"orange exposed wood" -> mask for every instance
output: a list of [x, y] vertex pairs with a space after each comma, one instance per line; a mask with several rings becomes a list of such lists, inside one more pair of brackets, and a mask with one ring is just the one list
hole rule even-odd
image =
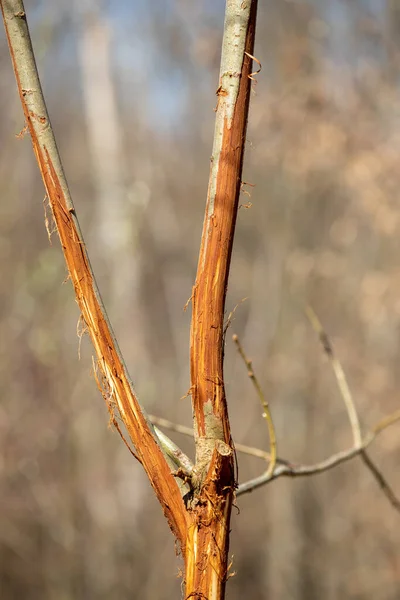
[[[31, 136], [33, 147], [55, 220], [69, 274], [75, 290], [75, 295], [97, 355], [97, 365], [107, 386], [109, 394], [117, 404], [120, 413], [141, 462], [146, 471], [172, 530], [184, 551], [188, 519], [185, 507], [176, 481], [144, 417], [137, 399], [132, 389], [123, 363], [108, 323], [104, 316], [100, 299], [96, 293], [88, 257], [73, 210], [69, 209], [63, 188], [48, 149], [40, 139], [40, 133], [50, 126], [47, 115], [37, 114], [28, 108], [25, 97], [38, 90], [23, 90], [18, 70], [23, 66], [17, 64], [13, 41], [4, 18], [4, 22], [19, 93], [26, 120]], [[14, 16], [19, 19], [26, 19], [23, 11]], [[4, 9], [2, 1], [1, 6], [4, 17]]]
[[71, 279], [75, 290], [76, 298], [86, 324], [98, 357], [98, 365], [108, 383], [111, 381], [114, 387], [113, 391], [126, 427], [134, 444], [138, 455], [150, 479], [152, 485], [162, 505], [164, 512], [173, 531], [179, 540], [184, 540], [186, 529], [186, 515], [179, 489], [167, 463], [146, 422], [135, 397], [131, 391], [125, 370], [116, 351], [107, 323], [104, 318], [97, 298], [93, 292], [93, 283], [85, 248], [79, 236], [70, 211], [66, 207], [61, 187], [49, 156], [44, 157], [39, 148], [36, 152], [39, 164], [49, 197]]
[[[191, 334], [191, 376], [193, 405], [197, 421], [198, 435], [205, 435], [205, 424], [204, 405], [208, 402], [212, 402], [214, 414], [217, 415], [223, 427], [225, 443], [230, 443], [230, 433], [223, 377], [223, 334], [225, 301], [240, 191], [251, 81], [249, 77], [251, 73], [252, 59], [245, 54], [242, 70], [241, 81], [232, 124], [229, 129], [226, 121], [223, 136], [223, 147], [219, 160], [216, 195], [213, 214], [205, 218], [196, 281], [193, 291], [192, 301], [193, 305]], [[250, 21], [246, 44], [246, 52], [252, 54], [254, 42], [255, 15]], [[207, 216], [210, 199], [208, 196], [206, 212]], [[218, 101], [223, 101], [223, 96], [219, 95]]]
[[[229, 526], [235, 486], [233, 444], [231, 438], [223, 376], [223, 332], [225, 300], [240, 190], [250, 92], [252, 58], [256, 18], [257, 0], [252, 0], [243, 64], [240, 73], [240, 60], [233, 75], [239, 83], [232, 115], [224, 117], [221, 149], [212, 168], [196, 281], [193, 291], [193, 307], [191, 333], [191, 375], [196, 444], [196, 463], [193, 476], [189, 476], [191, 487], [185, 505], [175, 479], [140, 407], [97, 291], [89, 260], [55, 148], [43, 141], [50, 124], [43, 102], [43, 115], [25, 100], [32, 93], [41, 97], [40, 82], [24, 90], [18, 74], [25, 68], [23, 51], [30, 56], [31, 48], [14, 52], [13, 42], [4, 19], [20, 96], [36, 156], [52, 209], [76, 298], [97, 354], [97, 365], [106, 384], [106, 392], [116, 403], [139, 458], [145, 469], [171, 528], [181, 546], [185, 565], [185, 599], [223, 600], [228, 573]], [[22, 2], [15, 0], [7, 8], [9, 20], [20, 19], [23, 24], [15, 36], [21, 47], [24, 39], [30, 43]], [[221, 85], [218, 90], [218, 115], [222, 114], [229, 94]], [[237, 7], [239, 12], [247, 10], [250, 4], [243, 3]], [[31, 60], [30, 69], [36, 73], [36, 67]], [[0, 0], [4, 16], [4, 0]]]
[[[224, 384], [223, 368], [224, 348], [224, 317], [225, 301], [240, 191], [251, 82], [252, 59], [245, 54], [243, 62], [238, 93], [231, 123], [225, 116], [221, 151], [218, 158], [218, 164], [212, 166], [197, 274], [192, 300], [191, 347], [191, 389], [196, 432], [196, 467], [200, 472], [199, 491], [196, 504], [190, 510], [192, 523], [189, 527], [185, 555], [186, 577], [186, 599], [223, 600], [225, 592], [225, 585], [228, 573], [229, 527], [235, 485], [233, 444], [231, 438]], [[253, 54], [257, 3], [253, 0], [246, 40], [245, 52]], [[215, 197], [211, 198], [213, 169], [217, 169]], [[218, 102], [224, 102], [225, 92], [220, 86], [218, 90]], [[214, 447], [210, 462], [210, 448]]]

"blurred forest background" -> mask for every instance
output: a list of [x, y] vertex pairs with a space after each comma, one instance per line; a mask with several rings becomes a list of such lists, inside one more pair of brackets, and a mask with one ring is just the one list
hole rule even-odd
[[[240, 208], [226, 312], [242, 300], [228, 334], [238, 333], [268, 397], [277, 429], [279, 455], [296, 462], [316, 462], [353, 443], [347, 417], [329, 364], [302, 310], [310, 302], [330, 335], [349, 380], [365, 429], [399, 406], [400, 366], [400, 166], [400, 0], [261, 0], [255, 54], [262, 64], [251, 102], [244, 178], [252, 206]], [[138, 393], [149, 412], [191, 425], [190, 398], [179, 400], [188, 390], [190, 309], [183, 311], [195, 277], [211, 153], [224, 9], [223, 0], [25, 1], [43, 86], [71, 190], [103, 297]], [[44, 224], [43, 189], [28, 135], [15, 139], [25, 125], [2, 27], [0, 35], [0, 176], [1, 350], [0, 373], [0, 597], [5, 600], [86, 600], [179, 598], [181, 581], [172, 537], [143, 471], [108, 424], [108, 414], [91, 372], [91, 346], [84, 337], [78, 360], [78, 312], [55, 233], [50, 246]], [[279, 481], [237, 500], [241, 513], [233, 512], [231, 549], [236, 576], [229, 580], [227, 597], [278, 600], [397, 600], [400, 596], [400, 519], [359, 459], [314, 478]], [[267, 433], [258, 402], [229, 334], [226, 346], [226, 380], [234, 439], [268, 449]], [[375, 441], [370, 453], [399, 495], [399, 426], [394, 425]], [[261, 473], [266, 466], [258, 459], [239, 456], [240, 482]], [[190, 454], [191, 441], [174, 436]]]

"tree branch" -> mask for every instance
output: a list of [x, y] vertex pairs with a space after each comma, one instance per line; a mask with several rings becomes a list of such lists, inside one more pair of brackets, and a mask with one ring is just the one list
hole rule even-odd
[[359, 455], [361, 455], [382, 431], [400, 419], [400, 410], [396, 412], [377, 423], [365, 437], [361, 444], [361, 447], [354, 447], [337, 453], [325, 460], [311, 465], [296, 465], [294, 464], [280, 465], [276, 467], [273, 474], [269, 476], [265, 473], [240, 485], [236, 493], [237, 496], [254, 491], [256, 489], [267, 484], [281, 476], [294, 477], [309, 476], [324, 472]]
[[172, 530], [183, 545], [185, 544], [187, 523], [185, 509], [179, 488], [171, 472], [174, 464], [169, 457], [169, 453], [162, 450], [162, 442], [156, 436], [153, 428], [138, 400], [102, 301], [91, 266], [65, 176], [42, 92], [30, 38], [23, 0], [0, 0], [1, 9], [19, 93], [35, 154], [51, 206], [71, 280], [73, 284], [77, 301], [97, 355], [97, 366], [101, 373], [102, 389], [106, 388], [107, 401], [113, 400], [116, 405], [142, 464], [158, 497]]
[[389, 484], [383, 475], [375, 464], [364, 449], [360, 454], [362, 460], [374, 477], [382, 491], [395, 509], [400, 512], [400, 502], [391, 488]]
[[263, 416], [267, 422], [270, 445], [270, 456], [267, 474], [271, 475], [274, 471], [277, 460], [277, 447], [275, 430], [269, 405], [262, 390], [261, 386], [256, 376], [252, 366], [252, 362], [246, 355], [237, 335], [233, 335], [233, 340], [237, 347], [238, 351], [246, 366], [248, 375], [254, 386], [262, 407], [264, 411]]
[[362, 440], [360, 422], [356, 408], [342, 365], [335, 356], [332, 344], [328, 336], [313, 309], [308, 305], [306, 312], [314, 329], [317, 333], [331, 364], [339, 389], [347, 410], [353, 434], [353, 447], [349, 449], [335, 454], [324, 461], [311, 465], [279, 465], [272, 474], [268, 472], [239, 486], [237, 495], [250, 492], [281, 476], [293, 477], [314, 475], [330, 469], [359, 455], [376, 480], [393, 507], [400, 512], [400, 502], [395, 495], [387, 481], [374, 463], [367, 454], [366, 449], [379, 433], [395, 422], [400, 419], [400, 410], [383, 419], [375, 425], [367, 436]]
[[[337, 383], [340, 393], [347, 409], [349, 420], [353, 434], [353, 444], [354, 448], [360, 448], [362, 444], [362, 438], [360, 422], [355, 403], [344, 371], [340, 362], [336, 357], [334, 353], [333, 345], [327, 333], [323, 328], [321, 323], [312, 307], [308, 305], [306, 312], [312, 325], [318, 336], [331, 364]], [[360, 457], [365, 465], [371, 472], [378, 484], [393, 506], [398, 510], [400, 509], [400, 504], [390, 486], [378, 468], [369, 456], [364, 448], [360, 453]]]
[[[397, 411], [376, 424], [370, 433], [362, 440], [360, 422], [353, 398], [343, 368], [334, 354], [333, 345], [313, 309], [308, 305], [306, 312], [313, 327], [316, 332], [329, 359], [337, 382], [338, 387], [346, 407], [353, 434], [353, 447], [349, 449], [335, 454], [324, 461], [311, 465], [280, 465], [271, 473], [269, 469], [266, 473], [239, 486], [237, 495], [250, 492], [281, 476], [287, 476], [291, 477], [312, 475], [323, 472], [355, 457], [360, 456], [364, 463], [371, 472], [382, 490], [394, 508], [400, 512], [400, 503], [390, 486], [378, 468], [368, 455], [366, 449], [379, 433], [393, 423], [400, 419], [400, 411]], [[249, 370], [252, 364], [243, 355]]]
[[317, 334], [325, 352], [327, 355], [332, 367], [340, 393], [343, 399], [348, 415], [353, 435], [353, 439], [354, 447], [360, 447], [362, 443], [362, 438], [359, 418], [351, 392], [343, 369], [340, 362], [335, 356], [333, 346], [328, 335], [324, 329], [317, 315], [311, 306], [306, 306], [306, 313], [314, 330]]
[[[238, 0], [227, 0], [217, 105], [213, 149], [206, 207], [196, 280], [192, 296], [191, 343], [190, 365], [192, 398], [196, 447], [196, 468], [202, 488], [215, 449], [223, 442], [231, 448], [230, 459], [233, 474], [233, 450], [226, 402], [223, 373], [224, 308], [241, 184], [241, 180], [251, 84], [252, 59], [257, 7], [257, 0], [242, 3]], [[217, 467], [229, 477], [225, 487], [232, 487], [232, 478], [228, 470], [217, 462]]]

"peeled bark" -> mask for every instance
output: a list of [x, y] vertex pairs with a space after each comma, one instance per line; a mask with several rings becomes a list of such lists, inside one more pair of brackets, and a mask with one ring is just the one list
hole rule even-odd
[[193, 306], [191, 330], [191, 382], [196, 450], [195, 466], [165, 435], [153, 428], [136, 395], [100, 296], [67, 184], [39, 81], [22, 0], [0, 0], [3, 17], [21, 101], [36, 157], [51, 206], [77, 302], [97, 355], [98, 382], [115, 424], [114, 407], [118, 412], [135, 447], [137, 457], [143, 466], [181, 549], [185, 567], [186, 598], [223, 600], [228, 575], [229, 525], [236, 483], [235, 476], [234, 446], [231, 437], [223, 376], [224, 340], [224, 307], [240, 191], [250, 92], [257, 0], [227, 0], [213, 150], [206, 208], [196, 281], [193, 290]]
[[114, 413], [114, 407], [118, 412], [136, 449], [136, 455], [146, 471], [152, 486], [159, 500], [172, 531], [180, 541], [185, 539], [187, 517], [180, 488], [171, 471], [175, 468], [173, 457], [174, 445], [164, 436], [157, 436], [137, 396], [110, 323], [95, 279], [68, 186], [41, 88], [29, 33], [24, 6], [22, 0], [0, 0], [3, 18], [21, 102], [36, 158], [46, 190], [68, 270], [84, 325], [92, 341], [96, 354], [95, 373], [98, 384], [112, 414], [113, 422], [118, 426]]
[[189, 510], [191, 517], [185, 555], [186, 577], [186, 598], [206, 598], [215, 600], [224, 598], [225, 586], [228, 573], [229, 525], [235, 487], [234, 460], [234, 446], [231, 438], [223, 374], [224, 342], [224, 317], [225, 301], [240, 191], [251, 83], [251, 71], [256, 19], [257, 1], [227, 0], [224, 33], [213, 150], [206, 208], [197, 275], [192, 298], [193, 306], [191, 330], [191, 386], [196, 444], [197, 492], [195, 496], [196, 504]]

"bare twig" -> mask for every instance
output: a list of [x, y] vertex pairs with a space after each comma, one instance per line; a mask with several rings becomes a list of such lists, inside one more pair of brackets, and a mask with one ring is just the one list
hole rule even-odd
[[149, 414], [148, 416], [153, 425], [167, 429], [190, 437], [194, 437], [193, 429], [189, 427], [179, 424], [177, 424], [167, 419], [153, 415], [154, 414]]
[[[318, 463], [311, 465], [296, 465], [294, 464], [280, 465], [275, 468], [273, 474], [269, 476], [265, 473], [251, 480], [240, 485], [236, 493], [237, 496], [254, 491], [256, 489], [267, 484], [281, 476], [294, 477], [309, 476], [324, 472], [359, 455], [367, 449], [367, 448], [382, 431], [394, 423], [400, 420], [400, 411], [397, 411], [376, 424], [364, 438], [360, 448], [353, 447], [347, 450], [336, 453], [327, 459]], [[394, 506], [398, 506], [398, 500]]]
[[[320, 340], [329, 359], [337, 382], [338, 387], [348, 412], [349, 419], [353, 434], [354, 448], [360, 448], [362, 444], [362, 440], [360, 423], [357, 411], [347, 379], [341, 364], [334, 354], [333, 346], [328, 335], [324, 329], [315, 312], [309, 305], [306, 310], [308, 316], [313, 327], [319, 336]], [[360, 456], [365, 465], [371, 472], [380, 487], [393, 506], [398, 510], [400, 509], [400, 504], [390, 486], [378, 468], [363, 447]]]
[[371, 430], [375, 435], [379, 434], [381, 431], [399, 420], [400, 420], [400, 409], [396, 411], [385, 417], [378, 422]]
[[306, 313], [314, 330], [318, 335], [321, 343], [330, 361], [337, 383], [341, 395], [345, 404], [353, 434], [354, 446], [359, 448], [362, 443], [362, 439], [360, 423], [356, 408], [353, 399], [346, 377], [341, 364], [335, 356], [333, 346], [317, 315], [311, 306], [306, 306]]
[[378, 484], [382, 491], [394, 508], [400, 512], [400, 502], [393, 491], [391, 487], [383, 475], [375, 464], [364, 449], [360, 454], [361, 458], [376, 480]]
[[77, 301], [97, 355], [97, 366], [101, 374], [99, 378], [106, 394], [116, 405], [141, 462], [156, 492], [171, 527], [183, 546], [186, 539], [187, 517], [179, 488], [171, 472], [174, 466], [167, 451], [162, 446], [136, 395], [125, 363], [104, 307], [91, 266], [65, 175], [42, 91], [30, 37], [23, 0], [0, 0], [3, 19], [20, 98], [35, 154], [49, 200]]
[[232, 338], [246, 366], [249, 378], [250, 378], [255, 388], [261, 404], [264, 411], [263, 416], [266, 419], [268, 428], [270, 445], [270, 460], [267, 472], [267, 475], [271, 476], [273, 474], [277, 459], [277, 452], [276, 435], [271, 413], [268, 402], [263, 392], [260, 384], [256, 376], [252, 367], [252, 361], [248, 359], [237, 335], [235, 334]]
[[318, 334], [324, 349], [331, 363], [339, 389], [347, 410], [353, 434], [353, 447], [335, 454], [324, 461], [311, 465], [279, 465], [272, 474], [268, 472], [239, 486], [237, 495], [252, 491], [281, 476], [293, 477], [314, 475], [330, 469], [359, 455], [364, 463], [371, 472], [393, 507], [400, 512], [400, 502], [395, 495], [390, 486], [378, 468], [368, 455], [366, 449], [380, 432], [400, 419], [400, 409], [378, 422], [366, 436], [362, 439], [360, 424], [358, 415], [348, 383], [342, 366], [334, 354], [333, 347], [317, 316], [311, 307], [307, 307], [307, 314], [314, 329]]

